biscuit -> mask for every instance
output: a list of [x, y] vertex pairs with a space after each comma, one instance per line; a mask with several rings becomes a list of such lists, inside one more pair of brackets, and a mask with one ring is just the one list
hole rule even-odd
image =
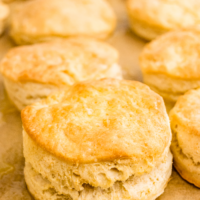
[[9, 4], [15, 2], [20, 2], [25, 1], [27, 0], [0, 0], [3, 2], [7, 4]]
[[195, 90], [191, 90], [184, 95], [179, 98], [175, 106], [170, 113], [171, 127], [173, 135], [172, 145], [171, 146], [172, 152], [174, 156], [174, 165], [177, 170], [184, 179], [200, 188], [200, 169], [199, 165], [200, 161], [200, 125], [199, 127], [200, 120], [200, 116], [199, 112], [200, 108], [200, 88]]
[[146, 0], [127, 0], [127, 9], [130, 21], [130, 26], [133, 31], [138, 35], [143, 38], [147, 40], [151, 40], [166, 32], [178, 29], [196, 27], [200, 25], [200, 12], [199, 14], [200, 6], [200, 2], [196, 0], [190, 0], [192, 1], [184, 0], [150, 0], [152, 1]]
[[[114, 30], [116, 25], [116, 17], [112, 9], [106, 0], [58, 0], [36, 0], [24, 2], [20, 7], [19, 6], [11, 16], [11, 28], [10, 34], [14, 41], [18, 44], [28, 44], [37, 43], [43, 41], [52, 40], [56, 38], [67, 38], [73, 36], [85, 36], [94, 37], [100, 39], [104, 39], [108, 37]], [[37, 11], [41, 9], [41, 12]]]
[[5, 27], [7, 16], [8, 18], [9, 12], [9, 7], [5, 4], [0, 1], [0, 36], [3, 32]]
[[80, 38], [74, 38], [58, 41], [17, 47], [10, 50], [3, 59], [0, 65], [0, 70], [4, 78], [4, 83], [8, 94], [11, 100], [19, 110], [23, 109], [24, 107], [37, 101], [46, 98], [50, 93], [66, 88], [79, 81], [83, 81], [89, 79], [99, 79], [107, 77], [122, 79], [122, 74], [120, 66], [117, 63], [118, 57], [118, 53], [114, 48], [107, 44], [93, 39], [78, 37]]
[[154, 41], [148, 44], [144, 49], [140, 57], [140, 65], [142, 69], [144, 81], [149, 86], [163, 97], [166, 102], [173, 104], [177, 101], [178, 97], [182, 95], [189, 90], [195, 88], [200, 87], [200, 32], [197, 30], [178, 30], [180, 31], [175, 31], [165, 34]]
[[22, 112], [24, 154], [26, 162], [25, 171], [25, 177], [29, 190], [36, 199], [58, 199], [62, 197], [68, 199], [125, 199], [127, 198], [140, 200], [144, 199], [153, 200], [163, 192], [166, 186], [171, 173], [172, 161], [172, 156], [169, 149], [171, 141], [171, 134], [169, 121], [162, 98], [158, 95], [149, 89], [149, 87], [139, 82], [113, 79], [102, 79], [76, 83], [67, 90], [56, 93], [50, 96], [46, 99], [26, 107]]

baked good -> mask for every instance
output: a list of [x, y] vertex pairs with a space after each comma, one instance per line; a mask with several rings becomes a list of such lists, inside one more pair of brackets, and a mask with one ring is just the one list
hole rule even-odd
[[180, 31], [175, 31], [165, 34], [154, 41], [148, 44], [144, 49], [140, 57], [140, 65], [142, 69], [144, 81], [149, 86], [163, 97], [165, 101], [173, 104], [177, 101], [178, 97], [182, 95], [187, 91], [191, 89], [196, 88], [200, 86], [200, 31], [196, 30], [178, 30]]
[[[58, 0], [35, 0], [25, 2], [20, 6], [16, 9], [11, 18], [11, 28], [10, 34], [11, 36], [17, 44], [24, 44], [37, 43], [43, 41], [51, 40], [57, 38], [65, 38], [73, 36], [87, 36], [94, 37], [99, 39], [103, 39], [108, 37], [112, 33], [115, 28], [116, 24], [116, 17], [112, 9], [106, 0]], [[42, 12], [38, 12], [39, 9]]]
[[171, 127], [173, 135], [173, 139], [171, 147], [174, 157], [174, 165], [177, 170], [184, 179], [200, 188], [200, 171], [199, 167], [200, 159], [200, 125], [199, 127], [200, 120], [200, 116], [199, 112], [200, 108], [200, 88], [195, 90], [190, 90], [184, 95], [179, 98], [175, 106], [170, 113]]
[[5, 26], [6, 20], [9, 14], [9, 7], [0, 1], [0, 36], [4, 30]]
[[22, 2], [27, 0], [0, 0], [3, 2], [7, 4], [9, 4], [15, 2]]
[[149, 89], [149, 87], [139, 82], [113, 79], [103, 79], [99, 80], [92, 80], [78, 83], [72, 86], [67, 90], [56, 93], [50, 96], [46, 99], [31, 105], [22, 110], [23, 136], [25, 163], [25, 179], [29, 190], [36, 199], [55, 199], [92, 200], [102, 199], [106, 200], [115, 199], [122, 199], [153, 200], [163, 192], [166, 186], [171, 173], [172, 157], [169, 148], [171, 141], [171, 134], [169, 121], [162, 98], [158, 95]]
[[130, 21], [130, 26], [133, 31], [138, 35], [146, 40], [150, 40], [154, 39], [160, 35], [169, 31], [178, 29], [194, 27], [199, 27], [200, 23], [200, 12], [199, 14], [200, 6], [200, 1], [196, 0], [189, 0], [191, 1], [185, 0], [127, 0], [127, 9]]
[[19, 110], [30, 104], [47, 97], [51, 93], [60, 90], [65, 89], [71, 85], [79, 81], [83, 81], [89, 79], [98, 79], [108, 77], [110, 77], [122, 79], [122, 74], [120, 66], [117, 64], [118, 54], [114, 48], [107, 44], [94, 39], [84, 38], [74, 38], [63, 40], [32, 45], [16, 47], [10, 50], [3, 59], [0, 65], [0, 71], [4, 78], [4, 83], [9, 97]]

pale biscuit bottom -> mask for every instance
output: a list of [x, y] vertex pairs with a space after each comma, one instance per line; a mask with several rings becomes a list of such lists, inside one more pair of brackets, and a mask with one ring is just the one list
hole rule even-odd
[[184, 128], [177, 125], [174, 125], [172, 129], [173, 134], [172, 145], [171, 143], [171, 148], [174, 158], [174, 165], [177, 170], [184, 179], [200, 188], [200, 162], [198, 154], [198, 151], [196, 151], [198, 143], [199, 140], [200, 142], [200, 138], [198, 135], [194, 135], [188, 134], [187, 130], [184, 129]]
[[152, 40], [165, 33], [170, 30], [157, 27], [153, 25], [150, 25], [139, 20], [135, 19], [132, 17], [130, 17], [129, 20], [130, 22], [130, 26], [133, 31], [139, 36], [145, 39], [150, 41], [151, 40]]
[[24, 83], [11, 81], [11, 80], [4, 77], [4, 84], [7, 92], [10, 99], [19, 110], [21, 110], [26, 107], [26, 106], [38, 101], [39, 101], [45, 98], [50, 94], [54, 92], [59, 90], [59, 88], [53, 85], [47, 84], [43, 84], [31, 82], [28, 82]]
[[145, 74], [144, 72], [143, 78], [144, 76], [144, 81], [147, 85], [151, 85], [164, 93], [171, 93], [173, 99], [173, 96], [177, 97], [179, 93], [180, 94], [184, 93], [189, 90], [193, 88], [197, 88], [200, 87], [200, 80], [196, 79], [185, 79], [170, 77], [166, 75], [162, 74]]
[[48, 179], [55, 188], [58, 187], [56, 190], [63, 192], [62, 189], [66, 186], [70, 189], [74, 188], [79, 191], [83, 190], [83, 184], [89, 184], [95, 187], [100, 187], [104, 189], [107, 189], [111, 187], [118, 181], [125, 181], [134, 175], [135, 176], [139, 176], [145, 173], [149, 173], [161, 163], [165, 162], [168, 156], [169, 152], [169, 145], [167, 146], [165, 151], [161, 159], [157, 161], [157, 165], [151, 163], [146, 160], [142, 162], [138, 163], [133, 163], [132, 159], [125, 159], [121, 161], [117, 160], [114, 162], [100, 162], [75, 165], [77, 164], [69, 164], [44, 150], [35, 143], [25, 131], [23, 133], [24, 155], [27, 163], [30, 163], [35, 170], [40, 173], [43, 177]]
[[145, 74], [143, 75], [144, 83], [146, 84], [154, 91], [163, 97], [167, 107], [172, 108], [177, 100], [181, 96], [186, 92], [191, 89], [197, 88], [200, 87], [200, 80], [190, 80], [178, 79], [166, 76], [167, 75], [161, 74]]
[[57, 200], [100, 200], [121, 199], [144, 200], [154, 200], [163, 193], [171, 174], [172, 168], [171, 161], [172, 163], [172, 156], [170, 152], [166, 161], [162, 163], [156, 168], [149, 173], [139, 176], [133, 176], [124, 182], [118, 181], [111, 187], [107, 189], [102, 189], [99, 187], [92, 187], [88, 184], [84, 184], [82, 191], [76, 191], [75, 189], [71, 190], [64, 186], [62, 192], [58, 191], [51, 183], [47, 178], [45, 178], [31, 166], [31, 164], [26, 162], [25, 171], [25, 179], [30, 192], [31, 192], [35, 199], [42, 200], [50, 200], [48, 199]]

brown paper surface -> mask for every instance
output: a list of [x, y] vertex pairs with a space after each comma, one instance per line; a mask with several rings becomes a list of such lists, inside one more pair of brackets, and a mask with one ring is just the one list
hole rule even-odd
[[[23, 174], [24, 162], [22, 144], [22, 126], [19, 112], [15, 108], [9, 101], [6, 95], [3, 85], [1, 76], [0, 79], [0, 200], [30, 200], [32, 199], [26, 187]], [[120, 54], [120, 63], [123, 68], [124, 76], [127, 79], [142, 81], [141, 72], [139, 66], [138, 57], [146, 42], [135, 35], [129, 30], [127, 17], [125, 11], [124, 0], [108, 0], [113, 6], [118, 16], [118, 25], [117, 30], [113, 36], [107, 41], [117, 48]], [[161, 195], [157, 200], [200, 200], [200, 189], [197, 188], [184, 181], [174, 170], [171, 179], [163, 195]], [[14, 45], [7, 35], [6, 33], [0, 39], [0, 60], [6, 52], [6, 51]]]

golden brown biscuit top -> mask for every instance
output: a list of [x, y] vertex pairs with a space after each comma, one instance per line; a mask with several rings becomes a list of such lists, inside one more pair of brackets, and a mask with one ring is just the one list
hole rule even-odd
[[101, 79], [101, 80], [81, 82], [71, 86], [69, 90], [58, 93], [50, 96], [45, 100], [27, 107], [22, 112], [22, 122], [25, 130], [32, 139], [39, 145], [51, 153], [72, 163], [78, 162], [81, 163], [86, 163], [104, 161], [113, 161], [117, 159], [132, 159], [132, 162], [146, 161], [151, 159], [156, 160], [162, 158], [163, 154], [171, 141], [171, 135], [169, 121], [165, 108], [163, 100], [159, 95], [155, 93], [147, 86], [139, 82], [113, 79]]
[[[6, 77], [15, 81], [32, 81], [42, 83], [48, 83], [57, 85], [62, 86], [70, 85], [78, 81], [81, 81], [89, 79], [98, 79], [106, 77], [112, 77], [117, 76], [117, 71], [112, 71], [116, 69], [116, 64], [118, 57], [118, 53], [114, 48], [107, 44], [93, 39], [85, 38], [73, 38], [71, 39], [58, 41], [38, 44], [26, 46], [22, 46], [11, 49], [4, 58], [1, 63], [0, 68], [1, 73]], [[120, 67], [117, 67], [119, 74], [117, 78], [121, 78], [121, 74]]]
[[7, 5], [1, 2], [0, 3], [0, 20], [4, 20], [8, 17], [9, 11], [9, 9]]
[[111, 32], [116, 25], [116, 17], [111, 7], [106, 0], [35, 0], [25, 2], [20, 6], [16, 9], [12, 16], [11, 21], [11, 35], [16, 34], [22, 34], [32, 38], [39, 37], [53, 37], [58, 36], [62, 37], [83, 35], [96, 37], [101, 38], [105, 37], [105, 34]]
[[171, 110], [170, 115], [170, 120], [173, 121], [173, 124], [177, 123], [177, 124], [182, 126], [192, 134], [196, 134], [200, 135], [200, 125], [199, 127], [200, 121], [200, 87], [199, 89], [193, 90], [188, 91], [186, 94], [180, 97], [179, 98], [174, 108]]
[[142, 23], [146, 23], [153, 27], [163, 28], [171, 30], [171, 29], [184, 28], [190, 27], [196, 25], [200, 25], [200, 12], [199, 14], [200, 6], [200, 1], [198, 0], [128, 0], [127, 3], [127, 8], [130, 16], [135, 19], [139, 20]]
[[159, 73], [167, 75], [175, 78], [186, 79], [200, 79], [200, 31], [194, 30], [179, 30], [181, 31], [176, 31], [168, 33], [162, 36], [148, 44], [144, 49], [140, 57], [140, 63], [143, 73]]

